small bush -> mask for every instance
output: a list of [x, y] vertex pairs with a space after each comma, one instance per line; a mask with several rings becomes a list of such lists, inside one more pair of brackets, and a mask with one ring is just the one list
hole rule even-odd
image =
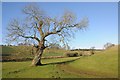
[[82, 55], [83, 56], [89, 56], [93, 55], [89, 52], [87, 52]]
[[79, 56], [83, 56], [84, 52], [82, 51], [83, 52], [79, 52]]
[[79, 56], [77, 52], [72, 53], [68, 52], [70, 53], [65, 53], [65, 56], [68, 57], [78, 57]]
[[92, 51], [91, 52], [92, 55], [96, 53]]
[[82, 53], [80, 53], [79, 56], [82, 56]]

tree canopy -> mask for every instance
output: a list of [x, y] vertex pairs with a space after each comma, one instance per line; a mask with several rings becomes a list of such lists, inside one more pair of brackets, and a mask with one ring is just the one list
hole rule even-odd
[[[28, 5], [24, 7], [23, 10], [22, 10], [25, 15], [25, 19], [21, 21], [17, 20], [19, 19], [14, 19], [9, 23], [8, 30], [8, 40], [11, 41], [22, 41], [20, 40], [27, 41], [27, 40], [32, 42], [30, 43], [37, 44], [35, 45], [36, 51], [35, 56], [32, 62], [32, 65], [41, 65], [41, 57], [45, 48], [52, 46], [54, 44], [61, 44], [59, 43], [66, 45], [69, 37], [70, 39], [74, 34], [77, 31], [85, 29], [88, 25], [88, 20], [87, 18], [83, 18], [81, 21], [77, 22], [76, 23], [76, 18], [75, 14], [71, 11], [64, 11], [64, 12], [61, 17], [59, 15], [56, 17], [51, 17], [47, 15], [46, 15], [45, 11], [44, 11], [37, 6], [35, 5]], [[50, 37], [52, 38], [50, 41]]]
[[[22, 11], [26, 16], [26, 18], [25, 19], [21, 21], [17, 19], [13, 19], [9, 24], [8, 29], [7, 27], [8, 31], [8, 37], [10, 41], [28, 40], [33, 40], [38, 42], [38, 43], [42, 40], [44, 39], [45, 40], [45, 44], [46, 46], [50, 46], [52, 44], [57, 41], [60, 42], [65, 43], [63, 44], [67, 43], [64, 41], [68, 41], [67, 39], [72, 37], [76, 31], [78, 31], [84, 29], [88, 26], [88, 20], [87, 18], [83, 18], [80, 22], [77, 23], [76, 21], [76, 17], [74, 13], [70, 11], [64, 11], [63, 15], [59, 17], [59, 14], [57, 17], [53, 17], [53, 18], [47, 15], [46, 15], [45, 11], [41, 10], [38, 6], [34, 5], [30, 5], [32, 4], [25, 6], [23, 10]], [[52, 39], [52, 41], [51, 40], [47, 40], [48, 38], [46, 37], [50, 36]], [[52, 42], [53, 40], [55, 41], [53, 42]], [[56, 39], [57, 37], [57, 40], [54, 39]]]

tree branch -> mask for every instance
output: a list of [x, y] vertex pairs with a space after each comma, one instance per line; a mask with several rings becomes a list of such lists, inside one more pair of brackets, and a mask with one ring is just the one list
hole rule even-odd
[[60, 28], [57, 30], [54, 29], [53, 31], [47, 33], [45, 36], [46, 37], [52, 34], [56, 34], [60, 32], [64, 29], [67, 28], [65, 29], [69, 28], [73, 28], [78, 26], [80, 24], [76, 24], [72, 25], [64, 26]]
[[36, 37], [29, 36], [19, 35], [20, 36], [24, 38], [29, 38], [37, 40], [39, 42], [41, 41]]

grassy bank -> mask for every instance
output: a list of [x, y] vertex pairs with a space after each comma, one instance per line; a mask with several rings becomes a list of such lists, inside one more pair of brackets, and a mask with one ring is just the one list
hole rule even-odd
[[61, 66], [68, 71], [71, 70], [71, 74], [72, 72], [75, 73], [77, 74], [75, 75], [86, 75], [86, 77], [113, 77], [111, 78], [116, 77], [118, 77], [118, 47], [117, 46], [113, 47], [105, 51], [101, 52], [98, 54], [93, 55], [90, 57], [82, 57], [78, 60], [69, 64]]
[[[30, 46], [2, 46], [2, 55], [6, 57], [21, 58], [19, 57], [28, 58], [33, 58], [34, 56], [32, 53], [32, 47]], [[63, 56], [63, 55], [66, 51], [67, 50], [57, 49], [45, 49], [44, 52], [43, 57], [54, 56]]]
[[[118, 46], [115, 46], [113, 47], [101, 52], [98, 52], [98, 54], [95, 54], [91, 56], [72, 57], [65, 58], [47, 59], [42, 59], [43, 66], [33, 67], [28, 66], [32, 63], [30, 61], [22, 62], [3, 62], [3, 75], [2, 73], [3, 78], [117, 78], [118, 76]], [[63, 54], [64, 50], [63, 52], [58, 51], [59, 54]], [[53, 53], [55, 51], [54, 49]], [[49, 56], [51, 56], [50, 54]], [[78, 58], [80, 59], [77, 59]]]

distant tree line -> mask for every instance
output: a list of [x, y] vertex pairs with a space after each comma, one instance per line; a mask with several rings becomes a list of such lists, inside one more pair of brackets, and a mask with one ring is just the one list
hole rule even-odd
[[[73, 49], [70, 51], [89, 51], [94, 50], [92, 49]], [[104, 49], [94, 49], [96, 51], [102, 51]]]
[[10, 45], [12, 44], [8, 45], [0, 45], [1, 46], [16, 46], [14, 45]]

